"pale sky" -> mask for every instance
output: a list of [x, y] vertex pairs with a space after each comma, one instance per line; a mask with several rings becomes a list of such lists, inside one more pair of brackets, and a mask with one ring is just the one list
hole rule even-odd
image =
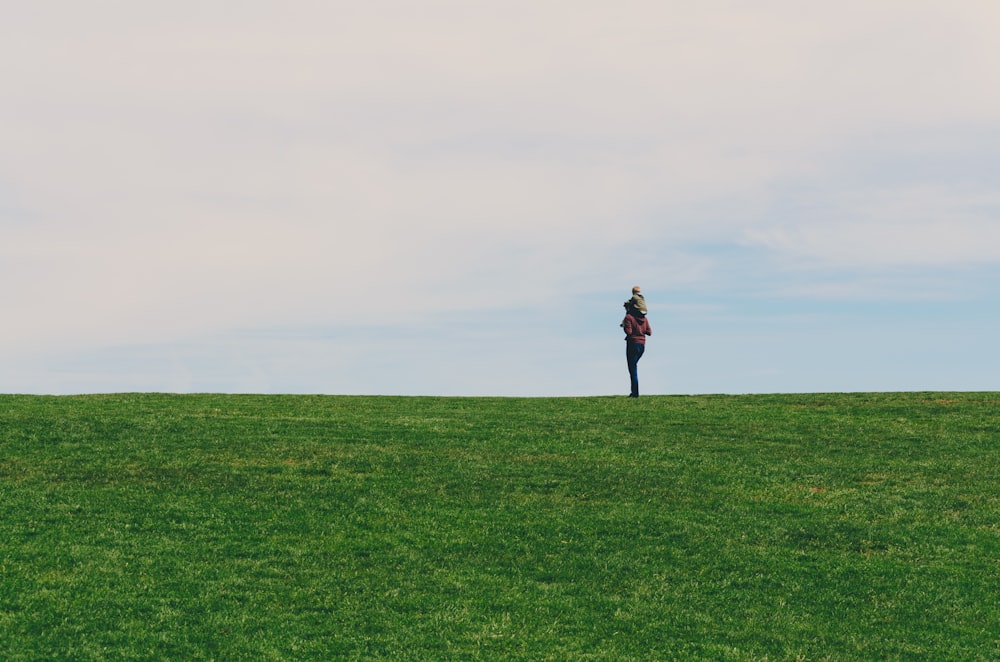
[[39, 0], [5, 5], [0, 31], [0, 392], [54, 394], [138, 391], [443, 395], [625, 395], [629, 390], [621, 329], [622, 303], [638, 283], [646, 294], [654, 332], [639, 370], [646, 394], [859, 391], [1000, 390], [1000, 4], [994, 0], [615, 0], [364, 0], [170, 0]]

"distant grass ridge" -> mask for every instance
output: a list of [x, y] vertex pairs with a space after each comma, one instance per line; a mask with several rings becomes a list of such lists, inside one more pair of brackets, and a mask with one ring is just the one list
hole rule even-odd
[[0, 658], [7, 660], [188, 659], [192, 660], [415, 659], [1000, 660], [1000, 393], [910, 393], [553, 399], [123, 394], [66, 397], [0, 396]]

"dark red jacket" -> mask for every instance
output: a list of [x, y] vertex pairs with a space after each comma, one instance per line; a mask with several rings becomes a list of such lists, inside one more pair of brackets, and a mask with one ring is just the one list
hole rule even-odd
[[635, 316], [629, 312], [621, 323], [626, 335], [626, 341], [641, 344], [645, 344], [645, 336], [652, 336], [652, 329], [647, 317], [643, 316]]

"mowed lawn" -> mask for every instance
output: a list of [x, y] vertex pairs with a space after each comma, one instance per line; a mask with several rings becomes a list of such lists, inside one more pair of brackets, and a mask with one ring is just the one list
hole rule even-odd
[[616, 398], [436, 398], [139, 394], [71, 397], [0, 396], [0, 660], [296, 660], [358, 659], [687, 660], [1000, 660], [1000, 393], [910, 393]]

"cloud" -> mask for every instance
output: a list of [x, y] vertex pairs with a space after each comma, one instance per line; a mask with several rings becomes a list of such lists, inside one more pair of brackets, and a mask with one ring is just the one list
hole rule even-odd
[[815, 267], [856, 267], [879, 270], [897, 267], [954, 267], [1000, 263], [1000, 225], [996, 222], [1000, 209], [1000, 194], [978, 191], [970, 195], [936, 188], [917, 187], [910, 189], [869, 191], [857, 196], [843, 196], [813, 217], [800, 218], [784, 227], [747, 230], [746, 243], [775, 251], [791, 259], [808, 263]]

